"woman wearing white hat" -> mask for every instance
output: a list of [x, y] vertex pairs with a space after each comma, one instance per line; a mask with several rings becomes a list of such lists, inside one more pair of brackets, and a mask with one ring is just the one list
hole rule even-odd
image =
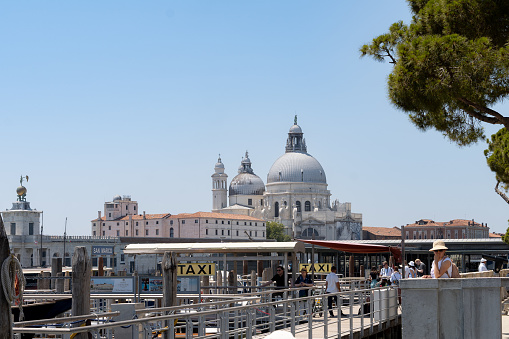
[[446, 252], [447, 248], [443, 240], [436, 240], [433, 244], [433, 248], [428, 251], [434, 252], [434, 258], [431, 269], [431, 278], [450, 278], [452, 275], [452, 262], [450, 258], [446, 256]]
[[405, 267], [405, 278], [415, 278], [417, 277], [415, 268], [415, 264], [414, 261], [410, 261], [407, 267]]

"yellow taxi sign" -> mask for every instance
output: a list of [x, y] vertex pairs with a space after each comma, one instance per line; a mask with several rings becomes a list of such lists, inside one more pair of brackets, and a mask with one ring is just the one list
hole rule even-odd
[[216, 264], [212, 263], [183, 263], [177, 265], [177, 276], [202, 276], [215, 275], [216, 271]]
[[[327, 274], [331, 272], [331, 267], [334, 265], [331, 263], [315, 263], [314, 266], [314, 273], [317, 274]], [[299, 267], [299, 273], [302, 269], [306, 269], [308, 273], [310, 273], [312, 269], [312, 264], [300, 264]]]

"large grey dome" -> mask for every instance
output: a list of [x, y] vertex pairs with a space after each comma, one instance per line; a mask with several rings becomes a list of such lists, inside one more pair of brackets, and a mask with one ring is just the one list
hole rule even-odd
[[243, 172], [245, 173], [240, 173], [232, 179], [229, 188], [229, 195], [262, 195], [265, 190], [265, 186], [261, 178], [254, 174]]
[[267, 176], [267, 183], [284, 182], [301, 182], [326, 183], [326, 178], [324, 170], [318, 161], [308, 153], [296, 152], [289, 152], [284, 154], [274, 162]]

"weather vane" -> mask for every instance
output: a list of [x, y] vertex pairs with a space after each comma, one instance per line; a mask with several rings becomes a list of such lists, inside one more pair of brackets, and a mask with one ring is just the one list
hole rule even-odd
[[20, 176], [20, 187], [18, 187], [16, 191], [18, 196], [18, 201], [26, 201], [26, 194], [27, 190], [26, 189], [23, 185], [23, 181], [24, 179], [27, 183], [29, 179], [29, 177], [28, 176], [22, 177], [24, 176]]

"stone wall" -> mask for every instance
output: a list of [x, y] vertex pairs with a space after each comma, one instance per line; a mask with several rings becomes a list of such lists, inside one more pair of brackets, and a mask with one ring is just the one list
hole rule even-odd
[[509, 278], [494, 278], [433, 279], [405, 279], [400, 281], [402, 310], [402, 332], [403, 338], [423, 337], [429, 339], [451, 339], [501, 338], [502, 325], [501, 314], [501, 302], [500, 289], [509, 286]]

